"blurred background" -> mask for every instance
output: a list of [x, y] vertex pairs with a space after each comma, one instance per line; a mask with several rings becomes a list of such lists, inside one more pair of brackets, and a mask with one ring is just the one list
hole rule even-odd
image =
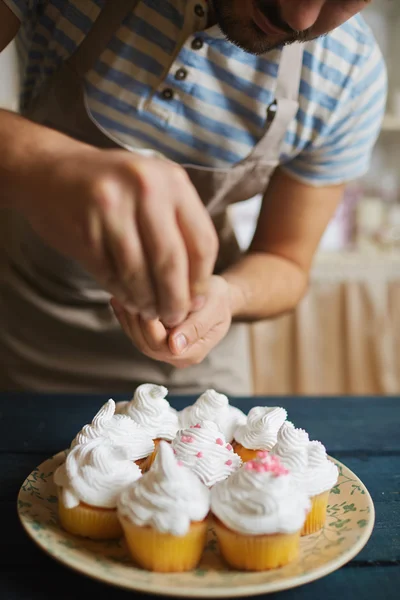
[[[293, 314], [278, 319], [248, 326], [253, 366], [254, 394], [357, 395], [400, 395], [400, 70], [397, 65], [400, 60], [400, 2], [380, 2], [368, 7], [364, 13], [377, 38], [387, 62], [389, 78], [389, 95], [386, 115], [369, 172], [365, 177], [347, 186], [342, 202], [324, 235], [315, 259], [308, 293]], [[0, 106], [13, 110], [18, 108], [18, 73], [15, 49], [12, 44], [0, 56]], [[232, 208], [232, 218], [242, 248], [247, 247], [253, 233], [261, 198], [255, 198]]]

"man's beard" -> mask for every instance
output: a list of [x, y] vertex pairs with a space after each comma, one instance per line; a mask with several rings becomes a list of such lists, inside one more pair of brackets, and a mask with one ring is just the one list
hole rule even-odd
[[299, 32], [292, 29], [284, 22], [280, 14], [279, 5], [276, 0], [256, 0], [259, 10], [267, 16], [271, 23], [282, 30], [282, 35], [278, 41], [276, 36], [272, 39], [261, 29], [257, 25], [250, 17], [245, 18], [235, 13], [233, 0], [212, 0], [213, 5], [217, 22], [221, 30], [229, 41], [249, 53], [256, 55], [260, 55], [279, 47], [297, 42], [303, 42], [308, 41], [314, 38], [311, 31], [309, 30]]

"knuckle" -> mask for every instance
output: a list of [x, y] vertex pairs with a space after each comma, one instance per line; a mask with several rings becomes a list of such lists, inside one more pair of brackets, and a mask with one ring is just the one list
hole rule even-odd
[[213, 257], [214, 253], [214, 248], [203, 239], [199, 241], [200, 243], [195, 244], [191, 253], [192, 259], [198, 262], [204, 262], [209, 260]]
[[178, 164], [174, 164], [172, 169], [171, 170], [174, 180], [177, 185], [184, 186], [192, 185], [189, 177], [185, 169], [179, 165]]
[[99, 208], [102, 212], [107, 213], [115, 210], [120, 201], [120, 195], [115, 181], [111, 176], [105, 175], [89, 182], [89, 197], [94, 205]]
[[125, 160], [122, 165], [124, 176], [134, 181], [136, 193], [140, 198], [141, 203], [146, 202], [146, 203], [153, 199], [154, 195], [154, 189], [155, 185], [154, 182], [158, 179], [154, 177], [154, 171], [151, 167], [153, 162], [149, 159], [144, 159], [141, 157], [134, 160], [131, 158]]
[[189, 335], [190, 339], [199, 340], [202, 338], [203, 332], [203, 328], [199, 325], [195, 323], [192, 323], [190, 328], [191, 330]]
[[178, 270], [180, 262], [180, 257], [178, 253], [169, 251], [169, 252], [159, 250], [157, 258], [155, 258], [154, 265], [155, 270], [159, 273], [163, 279], [167, 279]]

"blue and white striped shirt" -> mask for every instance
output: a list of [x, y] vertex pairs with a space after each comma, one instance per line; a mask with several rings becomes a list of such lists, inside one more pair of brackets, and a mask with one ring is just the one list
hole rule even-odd
[[[248, 54], [227, 41], [216, 25], [207, 29], [207, 4], [205, 0], [141, 0], [132, 14], [126, 18], [86, 78], [86, 102], [89, 113], [105, 133], [126, 147], [155, 149], [178, 163], [214, 166], [229, 166], [245, 158], [264, 133], [267, 106], [273, 101], [281, 49], [259, 56]], [[327, 35], [305, 44], [298, 110], [285, 135], [280, 158], [282, 167], [293, 176], [310, 185], [331, 185], [361, 177], [368, 169], [372, 148], [378, 134], [385, 107], [387, 86], [385, 66], [379, 49], [371, 32], [361, 16], [357, 16]], [[106, 0], [3, 0], [22, 22], [18, 40], [22, 80], [21, 105], [26, 106], [45, 80], [76, 48], [90, 28]]]

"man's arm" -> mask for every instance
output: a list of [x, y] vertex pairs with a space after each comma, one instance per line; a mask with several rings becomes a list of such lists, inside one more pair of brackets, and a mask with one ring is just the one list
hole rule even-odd
[[314, 187], [301, 183], [278, 168], [273, 177], [264, 198], [255, 234], [248, 252], [241, 260], [226, 271], [223, 275], [230, 285], [231, 291], [233, 320], [252, 321], [276, 316], [293, 309], [304, 294], [307, 288], [309, 272], [316, 249], [327, 226], [343, 196], [344, 186]]
[[[0, 110], [0, 207], [11, 207], [25, 216], [38, 235], [50, 246], [66, 256], [78, 261], [107, 291], [114, 295], [132, 312], [139, 312], [146, 318], [158, 315], [171, 326], [183, 320], [188, 314], [197, 296], [205, 293], [214, 266], [218, 245], [215, 229], [197, 193], [183, 169], [171, 162], [138, 155], [122, 150], [101, 150], [82, 143], [54, 130], [32, 122], [15, 113]], [[20, 20], [0, 1], [0, 49], [8, 44], [18, 30]]]
[[279, 169], [274, 174], [265, 196], [253, 241], [247, 254], [221, 276], [212, 277], [205, 305], [199, 310], [193, 313], [181, 324], [169, 332], [158, 320], [145, 322], [140, 317], [128, 315], [114, 299], [112, 306], [119, 321], [125, 332], [142, 352], [151, 358], [169, 363], [179, 368], [199, 363], [219, 342], [228, 332], [232, 319], [238, 321], [254, 321], [279, 315], [293, 309], [306, 291], [309, 272], [315, 251], [326, 227], [342, 197], [344, 185], [318, 188], [301, 183]]
[[20, 23], [18, 19], [12, 11], [0, 0], [0, 53], [11, 42], [16, 35], [20, 27]]

